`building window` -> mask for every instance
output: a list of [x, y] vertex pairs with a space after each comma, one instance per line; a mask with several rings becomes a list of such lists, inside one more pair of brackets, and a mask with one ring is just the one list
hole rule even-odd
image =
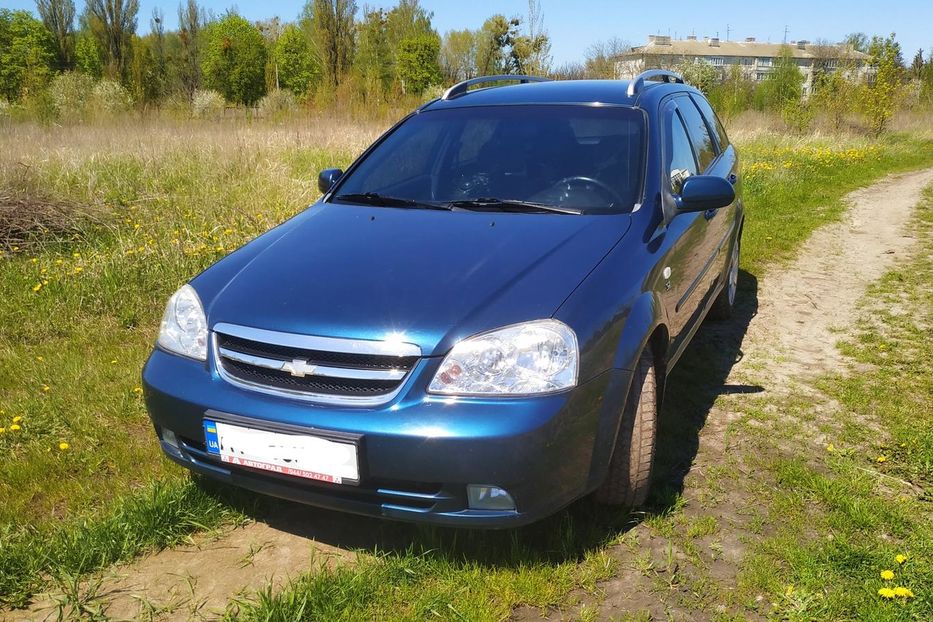
[[763, 66], [768, 67], [772, 66], [773, 62], [773, 58], [769, 57], [759, 57], [757, 60], [759, 66]]
[[709, 57], [708, 61], [711, 65], [718, 66], [723, 66], [724, 64], [724, 58], [722, 57], [712, 56], [714, 57]]
[[746, 66], [750, 66], [754, 64], [754, 59], [751, 57], [742, 57], [740, 60], [741, 65]]
[[757, 72], [756, 75], [755, 79], [758, 81], [763, 81], [761, 80], [767, 79], [766, 78], [768, 74], [764, 72]]

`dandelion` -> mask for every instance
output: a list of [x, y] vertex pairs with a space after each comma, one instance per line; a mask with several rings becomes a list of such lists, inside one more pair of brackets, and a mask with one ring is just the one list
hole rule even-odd
[[912, 598], [916, 595], [908, 588], [902, 586], [898, 586], [893, 589], [895, 596], [899, 597], [908, 598]]
[[70, 446], [69, 443], [65, 442], [60, 442], [58, 446], [58, 447], [60, 451], [64, 451], [68, 450]]
[[32, 291], [35, 293], [39, 292], [42, 288], [43, 287], [42, 282], [38, 283], [32, 287]]
[[878, 595], [886, 599], [893, 599], [895, 596], [895, 589], [885, 587], [878, 590]]
[[117, 364], [117, 359], [113, 359], [109, 362], [112, 364]]
[[5, 434], [6, 430], [5, 427], [0, 427], [0, 435], [1, 435]]
[[74, 253], [73, 253], [72, 257], [76, 259], [81, 257], [81, 254], [77, 252], [76, 252]]
[[883, 455], [880, 455], [876, 457], [875, 461], [878, 463], [883, 463], [887, 461], [887, 457]]
[[59, 259], [55, 261], [55, 265], [59, 266], [63, 264], [65, 262], [61, 259]]
[[36, 264], [34, 263], [38, 263], [38, 258], [33, 257], [33, 258], [30, 259], [31, 263]]
[[881, 570], [880, 575], [881, 579], [888, 581], [893, 580], [895, 576], [894, 572], [890, 570]]
[[76, 266], [74, 270], [75, 274], [80, 274], [82, 271], [83, 273], [84, 268], [80, 266]]
[[8, 429], [12, 432], [20, 431], [21, 430], [21, 426], [17, 424], [12, 424]]
[[826, 451], [830, 453], [836, 452], [835, 451], [836, 449], [832, 443], [829, 443], [826, 447]]
[[12, 423], [17, 424], [15, 423], [20, 423], [23, 419], [23, 417], [21, 416], [16, 416], [12, 418]]
[[50, 386], [46, 384], [43, 384], [41, 388], [43, 392], [49, 392], [50, 390]]
[[36, 356], [36, 361], [41, 362], [45, 361], [44, 360], [44, 357], [42, 356]]
[[135, 387], [133, 390], [133, 392], [137, 394], [141, 394], [143, 391], [144, 390], [140, 387]]
[[895, 561], [899, 564], [904, 564], [907, 560], [908, 559], [906, 555], [902, 554], [899, 554], [895, 556]]

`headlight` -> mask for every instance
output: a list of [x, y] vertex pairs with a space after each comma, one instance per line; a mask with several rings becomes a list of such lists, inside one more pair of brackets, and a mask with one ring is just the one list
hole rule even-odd
[[575, 334], [568, 326], [556, 320], [548, 319], [513, 325], [471, 337], [456, 344], [443, 361], [429, 387], [429, 392], [450, 395], [526, 395], [552, 393], [576, 386], [578, 370], [578, 347]]
[[203, 361], [207, 359], [207, 346], [208, 334], [206, 318], [200, 301], [196, 292], [191, 286], [186, 284], [179, 289], [169, 300], [161, 324], [158, 345], [167, 350], [188, 357]]

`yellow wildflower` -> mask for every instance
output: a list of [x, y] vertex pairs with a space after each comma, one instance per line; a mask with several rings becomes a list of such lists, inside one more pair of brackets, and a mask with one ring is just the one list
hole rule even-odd
[[5, 434], [6, 430], [5, 427], [0, 427], [0, 435], [1, 435]]
[[45, 361], [44, 360], [44, 357], [42, 356], [36, 356], [36, 361], [41, 362]]
[[903, 554], [899, 554], [895, 556], [895, 560], [898, 564], [902, 564], [906, 562], [908, 558], [907, 557], [907, 556]]
[[878, 590], [878, 594], [882, 597], [888, 599], [893, 599], [895, 596], [895, 589], [885, 587]]
[[883, 455], [880, 455], [875, 459], [877, 463], [883, 463], [887, 461], [887, 457]]
[[898, 586], [893, 589], [895, 596], [907, 598], [912, 598], [916, 595], [908, 588], [902, 586]]
[[10, 431], [14, 432], [17, 431], [21, 430], [21, 426], [18, 425], [18, 424], [14, 424], [9, 427]]
[[75, 274], [79, 274], [79, 273], [83, 272], [84, 268], [80, 266], [76, 266], [74, 270]]
[[835, 449], [834, 444], [830, 443], [826, 446], [826, 450], [831, 453], [835, 451]]
[[133, 392], [137, 394], [141, 394], [143, 390], [141, 387], [135, 387], [133, 390]]
[[72, 254], [73, 258], [80, 258], [81, 256], [81, 254], [77, 252], [76, 252]]
[[45, 384], [43, 384], [41, 388], [43, 392], [47, 392], [51, 390], [50, 389], [49, 385]]
[[36, 257], [30, 259], [31, 263], [38, 263], [38, 258], [34, 258]]
[[890, 570], [882, 570], [880, 573], [881, 579], [888, 581], [893, 580], [895, 576], [894, 572]]
[[18, 423], [22, 421], [24, 417], [20, 416], [16, 416], [12, 418], [12, 423]]
[[40, 291], [43, 286], [42, 283], [38, 283], [32, 287], [32, 291], [35, 292], [36, 292]]
[[785, 596], [789, 597], [793, 595], [795, 589], [793, 585], [787, 585], [785, 589]]
[[111, 362], [111, 364], [116, 364], [118, 362], [117, 359], [113, 359], [109, 362]]
[[62, 259], [59, 259], [55, 261], [55, 265], [62, 265], [64, 263]]
[[70, 445], [66, 442], [60, 442], [58, 446], [59, 450], [64, 451], [69, 449]]

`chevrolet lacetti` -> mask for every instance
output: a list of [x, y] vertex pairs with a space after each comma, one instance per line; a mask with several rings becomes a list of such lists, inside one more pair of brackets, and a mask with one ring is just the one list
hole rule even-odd
[[651, 71], [627, 81], [552, 81], [522, 76], [493, 76], [460, 83], [403, 119], [368, 148], [347, 170], [325, 169], [317, 179], [324, 196], [306, 210], [230, 254], [180, 288], [169, 300], [156, 346], [143, 371], [146, 403], [164, 452], [191, 471], [255, 491], [336, 510], [390, 518], [471, 527], [509, 527], [535, 521], [588, 494], [607, 504], [631, 507], [644, 502], [650, 484], [663, 382], [706, 316], [729, 317], [736, 293], [743, 216], [737, 155], [705, 97], [669, 71]]

